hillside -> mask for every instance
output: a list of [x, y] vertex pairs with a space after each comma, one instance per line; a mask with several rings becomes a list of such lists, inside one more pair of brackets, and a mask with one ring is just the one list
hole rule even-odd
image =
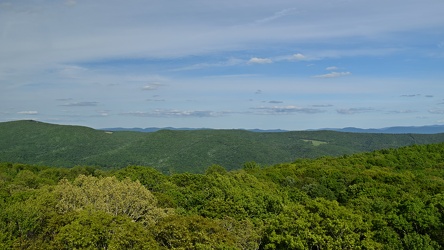
[[329, 131], [296, 131], [275, 133], [267, 132], [251, 132], [243, 130], [200, 130], [180, 131], [162, 130], [150, 133], [122, 131], [114, 132], [90, 129], [86, 127], [49, 124], [35, 121], [14, 121], [0, 123], [0, 161], [67, 167], [79, 165], [88, 165], [109, 168], [120, 168], [130, 165], [139, 165], [155, 167], [164, 173], [193, 172], [202, 173], [206, 167], [215, 164], [220, 165], [228, 169], [239, 169], [244, 163], [253, 161], [261, 165], [271, 165], [283, 162], [290, 162], [300, 158], [314, 158], [322, 156], [335, 156], [376, 150], [386, 148], [395, 148], [415, 144], [424, 144], [444, 142], [444, 134], [427, 135], [423, 134], [386, 134], [352, 133]]

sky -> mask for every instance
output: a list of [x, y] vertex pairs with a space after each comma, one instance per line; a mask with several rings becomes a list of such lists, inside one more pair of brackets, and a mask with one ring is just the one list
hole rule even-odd
[[227, 0], [223, 1], [201, 0], [0, 0], [0, 122], [27, 119], [59, 124], [81, 125], [96, 128], [125, 127], [180, 127], [230, 129], [275, 129], [296, 130], [351, 127], [374, 128], [444, 124], [444, 0]]

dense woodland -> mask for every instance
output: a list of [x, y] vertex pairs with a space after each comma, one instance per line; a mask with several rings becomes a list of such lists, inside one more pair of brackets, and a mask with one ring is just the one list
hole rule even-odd
[[430, 144], [383, 150], [346, 156], [303, 159], [271, 166], [261, 166], [254, 162], [245, 163], [242, 169], [229, 171], [218, 165], [209, 166], [204, 174], [185, 173], [166, 175], [153, 168], [138, 166], [131, 166], [116, 170], [107, 170], [91, 167], [61, 168], [9, 163], [0, 163], [0, 249], [422, 249], [441, 249], [444, 245], [444, 144]]
[[444, 133], [438, 134], [385, 134], [351, 133], [328, 131], [297, 131], [273, 133], [269, 132], [251, 132], [243, 130], [207, 130], [181, 131], [163, 130], [151, 133], [121, 131], [116, 132], [97, 130], [88, 127], [51, 124], [34, 121], [13, 121], [0, 123], [0, 162], [15, 162], [48, 166], [71, 167], [80, 165], [87, 166], [96, 166], [102, 168], [120, 168], [131, 165], [151, 166], [166, 174], [182, 173], [186, 172], [203, 174], [208, 167], [214, 164], [220, 165], [229, 170], [239, 169], [245, 162], [254, 161], [261, 165], [272, 165], [304, 158], [316, 158], [324, 156], [338, 156], [371, 151], [387, 148], [396, 148], [416, 144], [428, 144], [444, 142]]

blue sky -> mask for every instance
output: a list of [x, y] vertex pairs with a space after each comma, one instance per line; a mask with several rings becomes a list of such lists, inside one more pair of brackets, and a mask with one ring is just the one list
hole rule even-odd
[[217, 1], [201, 0], [176, 1], [126, 0], [30, 0], [16, 1], [0, 0], [0, 121], [31, 119], [52, 123], [84, 125], [95, 128], [112, 127], [182, 127], [287, 129], [292, 130], [341, 127], [381, 128], [391, 126], [414, 126], [444, 124], [444, 0], [272, 0]]

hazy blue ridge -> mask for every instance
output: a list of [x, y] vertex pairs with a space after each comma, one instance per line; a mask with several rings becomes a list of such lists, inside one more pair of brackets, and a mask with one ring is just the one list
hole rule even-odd
[[[373, 133], [396, 134], [431, 134], [444, 133], [444, 125], [429, 125], [427, 126], [398, 126], [382, 128], [374, 128], [366, 129], [353, 127], [337, 128], [333, 128], [311, 129], [304, 131], [318, 131], [323, 130], [343, 132], [366, 133]], [[191, 128], [159, 127], [135, 128], [127, 128], [118, 127], [114, 128], [102, 128], [99, 130], [112, 131], [125, 131], [148, 132], [156, 132], [160, 130], [212, 130], [209, 128]], [[288, 132], [291, 130], [273, 129], [241, 129], [246, 131], [255, 132]]]
[[327, 129], [325, 130], [330, 130], [342, 132], [346, 132], [367, 133], [375, 133], [398, 134], [431, 134], [444, 133], [444, 125], [431, 125], [427, 126], [399, 126], [389, 127], [377, 129], [365, 129], [350, 127], [335, 129]]

